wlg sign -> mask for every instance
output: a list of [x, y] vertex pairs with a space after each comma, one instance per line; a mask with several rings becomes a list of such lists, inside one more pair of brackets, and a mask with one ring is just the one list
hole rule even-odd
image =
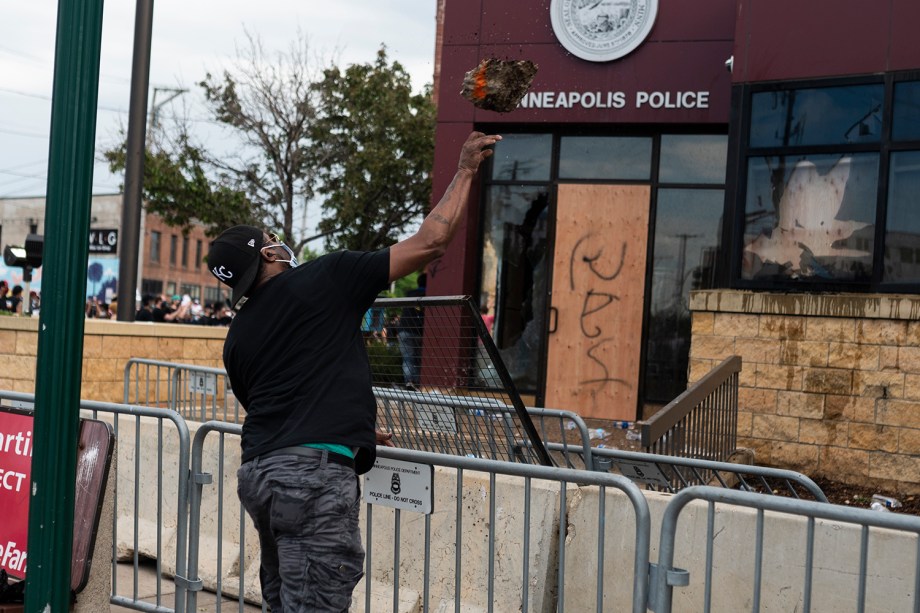
[[112, 254], [117, 253], [118, 233], [118, 229], [90, 229], [89, 240], [89, 253], [107, 253]]

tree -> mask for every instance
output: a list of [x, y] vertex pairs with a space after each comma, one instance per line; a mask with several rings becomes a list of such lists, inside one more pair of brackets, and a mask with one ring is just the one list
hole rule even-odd
[[[211, 229], [221, 228], [240, 223], [259, 223], [258, 208], [254, 207], [244, 192], [240, 191], [225, 179], [214, 179], [209, 172], [205, 154], [201, 149], [189, 143], [187, 137], [181, 135], [178, 142], [168, 149], [158, 146], [147, 149], [145, 160], [143, 193], [147, 210], [157, 213], [170, 225], [187, 228], [195, 219]], [[126, 145], [123, 140], [121, 146], [103, 153], [113, 172], [125, 170]]]
[[[212, 124], [224, 128], [230, 138], [243, 143], [230, 154], [219, 154], [196, 140], [187, 118], [176, 121], [169, 134], [149, 136], [145, 168], [144, 196], [149, 210], [162, 215], [170, 224], [187, 227], [196, 219], [215, 229], [237, 223], [257, 223], [279, 233], [298, 252], [304, 244], [306, 202], [314, 196], [315, 173], [307, 158], [311, 148], [310, 129], [315, 117], [312, 62], [306, 38], [302, 36], [284, 53], [268, 54], [260, 40], [250, 35], [246, 46], [238, 50], [235, 63], [218, 77], [208, 73], [200, 83]], [[114, 172], [124, 168], [124, 150], [123, 146], [104, 153]]]
[[[428, 92], [413, 95], [409, 76], [398, 62], [388, 63], [385, 48], [379, 49], [375, 63], [350, 66], [343, 71], [333, 66], [319, 73], [312, 68], [320, 62], [312, 57], [303, 35], [285, 53], [269, 54], [257, 38], [250, 36], [232, 67], [217, 77], [209, 73], [200, 84], [211, 119], [206, 121], [223, 129], [229, 138], [244, 144], [229, 155], [221, 155], [197, 140], [192, 119], [180, 118], [166, 131], [149, 135], [143, 191], [148, 210], [162, 216], [169, 224], [187, 228], [196, 220], [216, 230], [238, 223], [261, 225], [281, 235], [297, 254], [303, 254], [307, 241], [306, 206], [317, 197], [322, 199], [323, 218], [319, 226], [329, 246], [371, 250], [395, 242], [402, 231], [426, 209], [430, 195], [430, 169], [433, 157], [434, 110]], [[113, 171], [124, 170], [125, 144], [104, 153]]]
[[374, 64], [354, 64], [343, 71], [336, 67], [325, 70], [321, 81], [316, 84], [318, 115], [311, 132], [314, 145], [311, 152], [319, 181], [315, 190], [323, 197], [324, 217], [319, 226], [321, 231], [329, 234], [326, 242], [329, 247], [365, 250], [379, 249], [396, 241], [407, 226], [420, 218], [429, 205], [434, 144], [435, 110], [428, 87], [424, 93], [413, 94], [409, 75], [398, 62], [388, 63], [385, 47], [380, 47]]

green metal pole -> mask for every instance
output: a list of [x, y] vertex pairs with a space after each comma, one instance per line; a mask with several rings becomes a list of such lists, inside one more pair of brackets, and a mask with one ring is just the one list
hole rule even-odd
[[35, 412], [25, 609], [26, 613], [62, 613], [69, 610], [77, 443], [82, 363], [85, 294], [99, 70], [103, 9], [103, 0], [60, 0], [58, 11], [46, 210], [41, 313], [39, 323]]

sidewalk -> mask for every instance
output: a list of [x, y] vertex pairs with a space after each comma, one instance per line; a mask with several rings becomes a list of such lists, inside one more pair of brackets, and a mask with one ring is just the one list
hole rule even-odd
[[[157, 579], [156, 566], [151, 562], [143, 562], [139, 565], [137, 593], [138, 600], [151, 604], [157, 605]], [[240, 611], [239, 602], [233, 599], [223, 598], [218, 609], [218, 602], [215, 594], [208, 591], [199, 592], [196, 611], [207, 613], [220, 610], [231, 611]], [[132, 597], [134, 593], [133, 563], [119, 563], [117, 567], [117, 583], [118, 593], [123, 596]], [[173, 610], [175, 604], [175, 587], [171, 578], [165, 577], [160, 580], [161, 597], [159, 605]], [[137, 610], [113, 604], [110, 608], [111, 612], [125, 613]], [[246, 613], [258, 613], [263, 610], [259, 607], [245, 604], [242, 610]]]

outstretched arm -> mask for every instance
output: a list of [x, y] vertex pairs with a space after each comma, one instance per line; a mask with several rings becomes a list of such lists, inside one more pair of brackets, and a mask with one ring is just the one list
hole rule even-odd
[[473, 132], [467, 139], [462, 148], [457, 172], [438, 204], [427, 216], [415, 234], [390, 248], [390, 278], [391, 282], [423, 267], [443, 254], [455, 233], [466, 206], [473, 177], [482, 161], [492, 155], [492, 150], [488, 148], [501, 140], [501, 136]]

